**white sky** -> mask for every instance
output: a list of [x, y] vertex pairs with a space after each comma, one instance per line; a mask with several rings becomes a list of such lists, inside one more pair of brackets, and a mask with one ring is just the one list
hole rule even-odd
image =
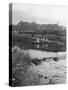
[[67, 7], [63, 6], [59, 6], [45, 5], [41, 4], [43, 5], [35, 4], [26, 4], [18, 3], [14, 3], [13, 6], [13, 12], [12, 13], [13, 17], [12, 15], [13, 21], [12, 19], [13, 23], [13, 24], [17, 24], [21, 21], [36, 22], [42, 24], [56, 24], [57, 22], [61, 25], [67, 26], [66, 25], [66, 23], [67, 19], [66, 21], [67, 17]]

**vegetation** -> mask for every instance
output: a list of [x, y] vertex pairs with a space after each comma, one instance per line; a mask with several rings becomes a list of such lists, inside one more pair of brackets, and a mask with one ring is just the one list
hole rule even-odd
[[31, 65], [31, 60], [29, 56], [24, 54], [24, 52], [20, 52], [16, 50], [18, 49], [15, 49], [12, 54], [12, 86], [21, 86], [34, 85], [38, 84], [39, 80], [39, 79], [36, 74], [35, 76], [34, 74], [31, 70], [30, 72], [29, 69], [32, 64]]

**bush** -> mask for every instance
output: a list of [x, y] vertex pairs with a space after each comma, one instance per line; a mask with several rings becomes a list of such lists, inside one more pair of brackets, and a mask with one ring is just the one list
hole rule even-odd
[[39, 80], [38, 75], [33, 75], [35, 74], [31, 71], [29, 71], [29, 69], [32, 64], [32, 62], [28, 54], [24, 54], [24, 52], [21, 52], [16, 49], [15, 49], [12, 54], [12, 86], [23, 86], [34, 85], [38, 84]]
[[28, 55], [24, 55], [24, 52], [22, 52], [22, 53], [16, 50], [14, 50], [12, 54], [12, 86], [18, 86], [22, 85], [22, 80], [25, 82], [26, 79], [28, 74], [27, 75], [28, 68], [29, 68], [31, 64], [31, 60], [29, 56]]

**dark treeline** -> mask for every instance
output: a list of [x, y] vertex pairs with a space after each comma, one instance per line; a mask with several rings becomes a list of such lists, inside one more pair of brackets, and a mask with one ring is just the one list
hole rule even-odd
[[17, 31], [30, 33], [28, 32], [32, 33], [36, 33], [34, 34], [39, 33], [43, 33], [41, 34], [48, 33], [52, 33], [50, 34], [54, 33], [58, 34], [62, 33], [60, 34], [66, 34], [66, 28], [62, 26], [55, 24], [38, 24], [34, 22], [30, 23], [28, 22], [24, 22], [22, 21], [20, 22], [16, 25], [10, 25], [10, 31], [12, 27], [12, 31]]

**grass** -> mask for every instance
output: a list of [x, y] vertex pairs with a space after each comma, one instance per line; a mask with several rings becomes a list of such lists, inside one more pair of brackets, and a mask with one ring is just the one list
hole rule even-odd
[[32, 64], [32, 62], [29, 56], [29, 55], [26, 54], [25, 56], [24, 52], [21, 52], [16, 49], [12, 52], [12, 86], [23, 86], [34, 85], [38, 84], [39, 80], [39, 79], [36, 74], [35, 76], [34, 74], [31, 70], [30, 72], [29, 69]]

